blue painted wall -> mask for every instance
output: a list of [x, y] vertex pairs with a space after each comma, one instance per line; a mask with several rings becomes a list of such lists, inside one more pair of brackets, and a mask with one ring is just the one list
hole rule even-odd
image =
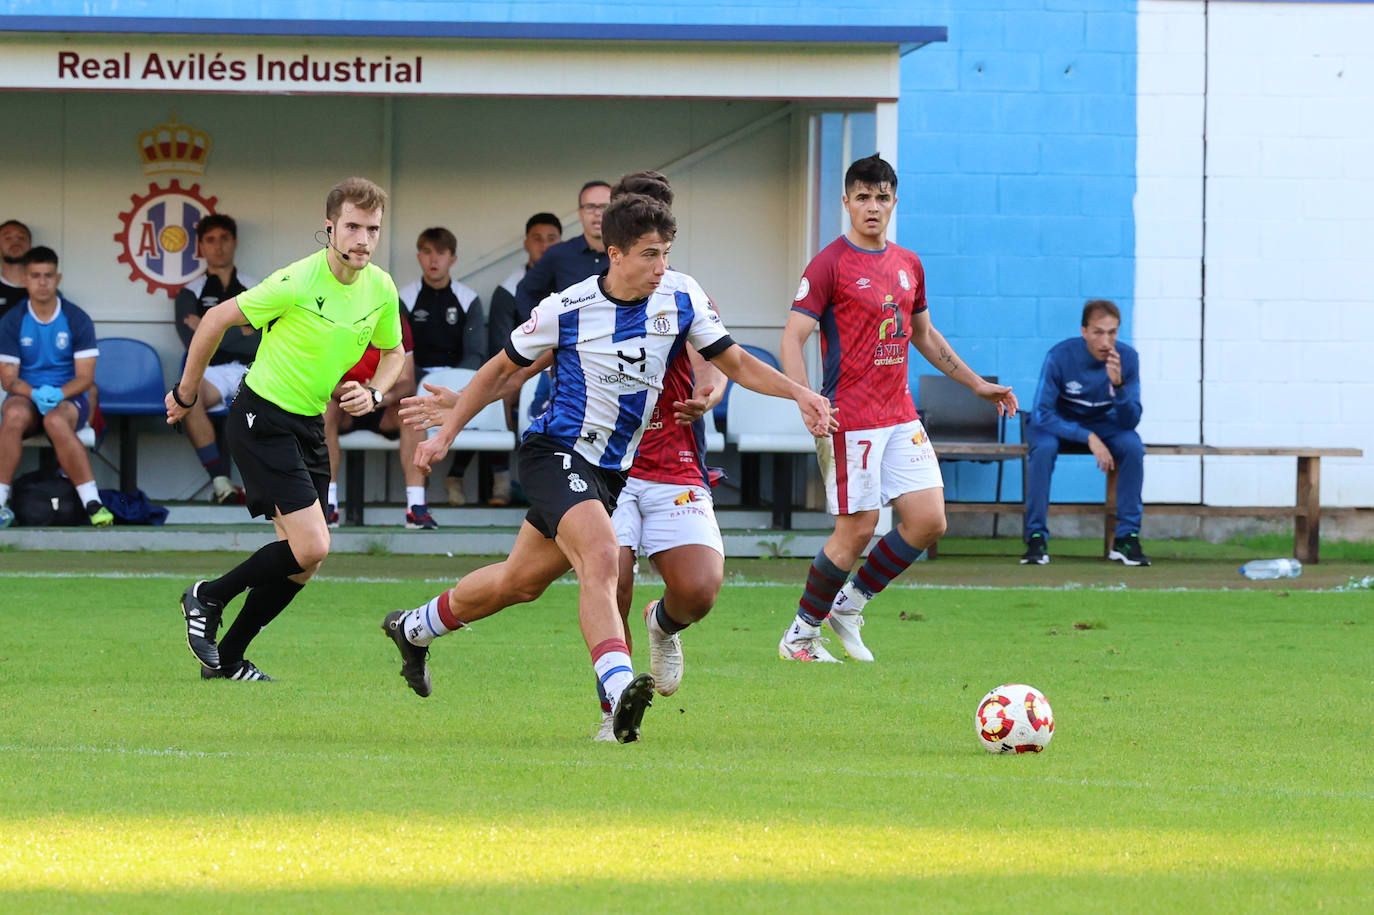
[[[463, 2], [432, 0], [0, 0], [0, 14], [37, 15], [451, 21], [626, 22], [791, 25], [946, 25], [949, 43], [931, 45], [903, 57], [901, 68], [898, 237], [925, 260], [934, 321], [975, 369], [1013, 383], [1023, 403], [1030, 404], [1043, 355], [1050, 344], [1077, 333], [1080, 307], [1087, 297], [1114, 298], [1122, 307], [1129, 341], [1133, 284], [1136, 44], [1134, 0], [987, 0], [880, 2], [865, 0], [757, 0], [746, 5], [707, 0], [672, 0], [647, 6], [638, 0]], [[1062, 501], [1101, 498], [1102, 478], [1087, 458], [1064, 458], [1055, 479], [1054, 498]], [[959, 499], [991, 499], [994, 473], [989, 465], [948, 466], [948, 496]], [[1020, 498], [1019, 473], [1012, 471], [1004, 497]], [[912, 378], [930, 369], [917, 356]]]

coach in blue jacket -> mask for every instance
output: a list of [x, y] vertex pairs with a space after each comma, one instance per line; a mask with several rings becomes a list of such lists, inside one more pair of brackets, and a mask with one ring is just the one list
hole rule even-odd
[[1043, 364], [1033, 410], [1025, 430], [1028, 448], [1024, 527], [1027, 549], [1021, 564], [1045, 564], [1049, 562], [1047, 517], [1051, 478], [1062, 441], [1088, 446], [1102, 472], [1118, 469], [1116, 531], [1109, 558], [1131, 566], [1151, 565], [1138, 542], [1143, 509], [1142, 498], [1144, 445], [1135, 430], [1142, 416], [1138, 354], [1131, 346], [1116, 342], [1120, 325], [1120, 310], [1109, 300], [1090, 300], [1083, 306], [1081, 338], [1069, 338], [1052, 347]]

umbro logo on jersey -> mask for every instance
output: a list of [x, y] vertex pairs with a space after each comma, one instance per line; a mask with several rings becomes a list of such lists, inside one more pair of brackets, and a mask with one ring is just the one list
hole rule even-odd
[[253, 425], [256, 418], [256, 414], [252, 413], [246, 413], [247, 426], [251, 429]]
[[325, 297], [321, 296], [317, 296], [315, 300], [318, 309], [322, 310], [325, 302]]
[[856, 282], [857, 286], [862, 289], [867, 289], [871, 287], [872, 283], [871, 279], [867, 277], [861, 277]]
[[1083, 385], [1079, 382], [1075, 380], [1071, 380], [1064, 385], [1068, 393], [1075, 395], [1080, 394], [1083, 389]]

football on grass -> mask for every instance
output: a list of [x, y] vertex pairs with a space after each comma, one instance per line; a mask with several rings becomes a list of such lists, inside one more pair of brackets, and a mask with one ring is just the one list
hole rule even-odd
[[996, 754], [1040, 752], [1049, 744], [1054, 732], [1054, 718], [1049, 702], [1039, 690], [1024, 684], [1009, 684], [996, 687], [984, 696], [977, 707], [975, 725], [980, 743], [987, 752]]

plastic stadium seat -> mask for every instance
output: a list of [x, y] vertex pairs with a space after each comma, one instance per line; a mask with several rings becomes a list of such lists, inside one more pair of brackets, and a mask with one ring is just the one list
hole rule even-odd
[[120, 489], [129, 493], [137, 488], [137, 434], [132, 418], [138, 416], [164, 416], [166, 411], [165, 400], [167, 389], [160, 359], [153, 347], [142, 341], [129, 338], [113, 337], [99, 340], [95, 379], [99, 392], [99, 403], [103, 415], [119, 417], [120, 449]]
[[726, 439], [737, 447], [742, 456], [751, 453], [768, 453], [773, 455], [773, 524], [776, 529], [791, 529], [793, 454], [815, 454], [815, 439], [806, 428], [797, 407], [790, 402], [742, 388], [730, 398], [727, 424]]

